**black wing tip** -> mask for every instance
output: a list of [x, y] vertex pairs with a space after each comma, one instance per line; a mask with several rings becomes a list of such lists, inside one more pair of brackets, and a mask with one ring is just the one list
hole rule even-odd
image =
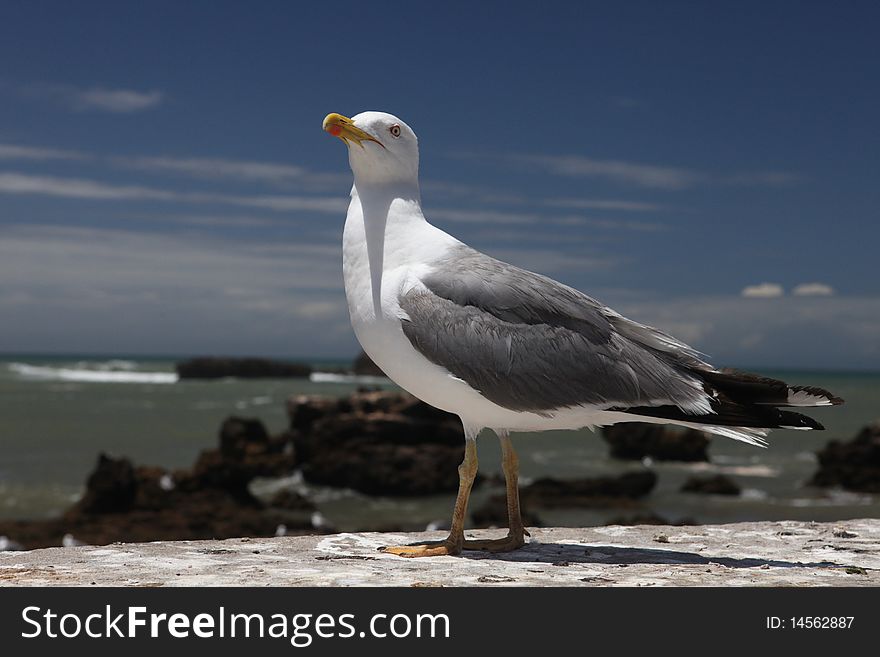
[[[699, 375], [713, 387], [738, 403], [766, 405], [771, 406], [789, 406], [814, 407], [843, 405], [844, 400], [825, 389], [815, 386], [792, 385], [780, 380], [731, 368], [723, 368], [714, 372], [699, 372]], [[798, 403], [792, 403], [791, 397], [799, 393], [815, 400], [802, 400]]]
[[825, 427], [820, 422], [809, 416], [789, 411], [779, 411], [778, 428], [786, 428], [800, 430], [825, 430]]
[[[660, 418], [675, 422], [684, 422], [709, 426], [720, 426], [761, 429], [825, 430], [824, 426], [812, 417], [796, 412], [764, 406], [746, 406], [729, 403], [714, 402], [713, 407], [714, 413], [702, 415], [691, 415], [672, 405], [649, 407], [632, 407], [607, 409], [628, 413], [637, 416]], [[636, 416], [632, 421], [639, 421]]]
[[826, 389], [813, 386], [788, 386], [789, 394], [793, 393], [802, 392], [820, 399], [827, 403], [825, 404], [816, 404], [819, 405], [830, 405], [834, 406], [841, 405], [845, 403], [844, 399], [835, 395]]

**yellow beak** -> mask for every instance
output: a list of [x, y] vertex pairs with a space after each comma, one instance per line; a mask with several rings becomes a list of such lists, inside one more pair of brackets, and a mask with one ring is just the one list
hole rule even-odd
[[355, 126], [351, 119], [336, 113], [331, 113], [326, 116], [323, 122], [323, 130], [334, 136], [338, 137], [347, 144], [352, 141], [363, 149], [363, 142], [367, 141], [375, 143], [384, 148], [383, 144], [371, 135]]

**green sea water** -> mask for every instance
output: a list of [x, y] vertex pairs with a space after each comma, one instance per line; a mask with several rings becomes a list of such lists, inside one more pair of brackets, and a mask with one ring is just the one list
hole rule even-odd
[[[137, 463], [175, 468], [191, 465], [200, 450], [216, 446], [219, 423], [230, 414], [260, 418], [273, 433], [286, 426], [285, 400], [293, 394], [346, 395], [365, 382], [323, 377], [313, 380], [235, 380], [175, 382], [173, 360], [159, 359], [16, 356], [0, 360], [0, 518], [34, 518], [55, 516], [77, 499], [100, 451], [125, 456]], [[814, 453], [830, 439], [850, 439], [862, 426], [880, 417], [880, 374], [831, 372], [770, 372], [762, 373], [785, 378], [788, 382], [822, 386], [847, 400], [844, 406], [811, 411], [826, 426], [826, 432], [774, 431], [767, 450], [716, 437], [710, 449], [713, 464], [637, 463], [611, 460], [602, 437], [589, 431], [514, 435], [524, 482], [542, 476], [581, 477], [615, 473], [650, 466], [659, 474], [659, 484], [651, 495], [631, 508], [538, 511], [544, 525], [597, 525], [622, 516], [655, 514], [672, 521], [688, 519], [703, 523], [748, 520], [801, 519], [823, 521], [880, 515], [880, 497], [804, 487], [817, 466]], [[286, 480], [254, 482], [257, 494], [268, 494], [282, 485], [300, 488], [316, 499], [323, 515], [341, 530], [391, 526], [420, 527], [449, 516], [453, 497], [445, 495], [423, 498], [369, 498], [351, 491], [308, 486], [295, 476]], [[742, 495], [733, 498], [684, 494], [678, 490], [687, 476], [712, 473], [727, 473], [745, 489]], [[479, 440], [481, 472], [501, 472], [497, 441], [487, 432]], [[484, 485], [471, 499], [474, 506], [499, 489]], [[318, 363], [319, 368], [340, 367], [346, 363]]]

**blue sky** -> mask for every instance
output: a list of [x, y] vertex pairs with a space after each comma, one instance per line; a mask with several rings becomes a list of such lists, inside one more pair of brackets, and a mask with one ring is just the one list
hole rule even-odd
[[0, 10], [0, 327], [0, 352], [230, 353], [344, 357], [357, 352], [344, 305], [339, 246], [350, 180], [344, 148], [319, 129], [326, 112], [392, 111], [420, 135], [424, 207], [430, 220], [483, 251], [572, 284], [640, 321], [672, 331], [726, 365], [880, 369], [880, 275], [877, 264], [880, 151], [880, 50], [873, 30], [880, 16], [876, 3], [744, 2], [541, 3], [530, 10], [503, 3], [84, 2], [6, 2]]

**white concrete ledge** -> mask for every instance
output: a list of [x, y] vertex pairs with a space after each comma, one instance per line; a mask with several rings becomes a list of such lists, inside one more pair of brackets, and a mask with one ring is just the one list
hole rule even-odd
[[[377, 552], [377, 546], [443, 538], [444, 533], [378, 534], [374, 533], [210, 541], [188, 541], [46, 549], [0, 553], [0, 585], [13, 586], [431, 586], [694, 586], [880, 586], [880, 520], [870, 519], [827, 524], [796, 522], [766, 522], [686, 527], [654, 526], [534, 529], [530, 543], [516, 553], [497, 555], [465, 551], [464, 556], [406, 559]], [[467, 533], [481, 538], [504, 533], [479, 531]]]

